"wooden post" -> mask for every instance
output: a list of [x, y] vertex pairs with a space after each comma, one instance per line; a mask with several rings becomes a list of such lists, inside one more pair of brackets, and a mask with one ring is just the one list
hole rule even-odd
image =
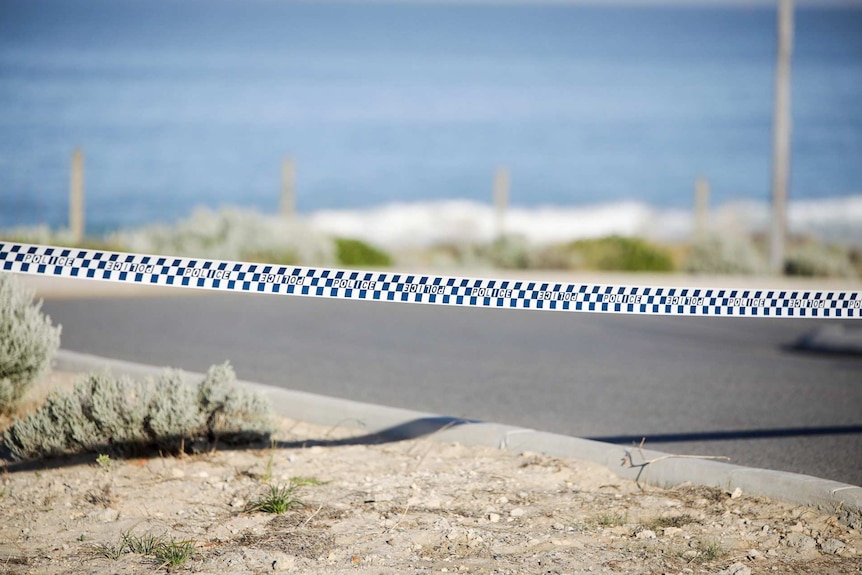
[[84, 156], [81, 150], [76, 148], [72, 154], [70, 182], [69, 221], [69, 227], [73, 242], [80, 243], [84, 239], [85, 233], [84, 202]]
[[775, 274], [783, 273], [785, 244], [787, 229], [787, 201], [790, 167], [791, 138], [790, 91], [791, 59], [793, 44], [793, 0], [778, 0], [778, 48], [774, 103], [772, 183], [772, 205], [770, 239], [770, 271]]
[[284, 158], [282, 165], [281, 208], [281, 216], [288, 219], [294, 218], [296, 207], [296, 191], [295, 187], [296, 183], [296, 171], [295, 162], [290, 158]]
[[497, 168], [494, 179], [494, 200], [496, 211], [496, 236], [498, 240], [503, 237], [505, 233], [505, 217], [508, 205], [509, 197], [510, 178], [508, 168], [502, 166]]
[[702, 239], [706, 236], [708, 229], [708, 215], [710, 190], [709, 181], [704, 177], [699, 177], [695, 183], [695, 227], [694, 231], [695, 239]]

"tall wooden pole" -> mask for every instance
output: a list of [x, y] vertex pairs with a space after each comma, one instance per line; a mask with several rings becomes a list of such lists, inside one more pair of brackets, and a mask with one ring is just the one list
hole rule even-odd
[[71, 163], [70, 186], [69, 217], [69, 227], [73, 242], [79, 243], [84, 239], [85, 233], [84, 202], [84, 159], [83, 152], [79, 149], [75, 149], [73, 153]]
[[505, 167], [498, 167], [495, 173], [494, 182], [494, 200], [496, 211], [496, 236], [498, 240], [503, 237], [505, 233], [505, 217], [509, 200], [509, 196], [510, 178], [508, 169]]
[[710, 191], [709, 181], [705, 177], [701, 177], [696, 180], [695, 185], [695, 239], [700, 240], [706, 236], [708, 229], [708, 211]]
[[794, 25], [793, 18], [793, 0], [778, 0], [778, 48], [775, 93], [773, 133], [772, 200], [769, 265], [772, 273], [779, 274], [783, 273], [785, 245], [787, 230], [787, 200], [790, 170], [791, 130], [790, 100], [791, 96], [790, 83]]
[[290, 158], [284, 158], [282, 165], [281, 207], [280, 209], [282, 217], [287, 218], [294, 218], [296, 207], [296, 171], [295, 162]]

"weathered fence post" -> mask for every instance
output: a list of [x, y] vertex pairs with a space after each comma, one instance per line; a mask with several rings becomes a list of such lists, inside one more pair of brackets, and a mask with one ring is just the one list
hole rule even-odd
[[281, 208], [280, 210], [282, 217], [289, 219], [294, 217], [296, 208], [296, 167], [293, 158], [285, 158], [282, 163]]
[[778, 0], [778, 48], [775, 90], [773, 134], [772, 201], [769, 265], [771, 273], [778, 274], [783, 273], [785, 244], [787, 229], [787, 191], [789, 182], [791, 141], [790, 92], [791, 59], [793, 43], [793, 0]]
[[505, 234], [505, 218], [509, 200], [509, 196], [510, 178], [508, 168], [502, 166], [497, 168], [494, 179], [494, 200], [496, 211], [496, 235], [497, 239], [502, 238]]
[[695, 239], [699, 240], [704, 238], [708, 232], [709, 220], [709, 204], [710, 188], [709, 181], [704, 177], [699, 177], [695, 183], [695, 196], [694, 233]]
[[84, 159], [83, 152], [77, 148], [72, 153], [70, 183], [69, 218], [69, 227], [73, 242], [80, 243], [84, 238], [85, 234], [84, 199]]

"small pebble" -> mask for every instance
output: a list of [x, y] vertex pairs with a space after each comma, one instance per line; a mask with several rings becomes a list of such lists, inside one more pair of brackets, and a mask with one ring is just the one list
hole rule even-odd
[[728, 568], [720, 572], [721, 575], [751, 575], [752, 572], [750, 568], [745, 565], [741, 563], [737, 562], [732, 565]]
[[816, 548], [816, 541], [809, 536], [801, 533], [794, 532], [789, 534], [784, 541], [787, 546], [793, 548], [803, 551], [811, 550]]
[[751, 549], [747, 551], [746, 557], [750, 560], [765, 559], [762, 553], [759, 551], [755, 549]]
[[841, 552], [846, 546], [844, 542], [840, 540], [834, 538], [830, 538], [823, 542], [821, 547], [823, 552], [829, 554], [837, 554]]

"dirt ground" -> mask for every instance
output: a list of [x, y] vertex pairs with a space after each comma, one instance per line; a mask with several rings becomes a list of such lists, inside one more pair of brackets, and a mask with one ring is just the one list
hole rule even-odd
[[[738, 492], [732, 493], [688, 485], [662, 490], [619, 479], [603, 466], [579, 461], [438, 442], [433, 437], [381, 445], [303, 446], [304, 441], [348, 437], [351, 432], [283, 420], [277, 439], [289, 446], [217, 451], [194, 456], [117, 460], [95, 454], [24, 467], [0, 466], [0, 574], [89, 574], [200, 573], [224, 575], [257, 573], [356, 574], [435, 573], [510, 574], [782, 574], [862, 574], [862, 535], [823, 513]], [[282, 494], [299, 499], [283, 514], [249, 510], [275, 488], [293, 486]], [[145, 541], [162, 540], [161, 555], [142, 548]], [[69, 382], [70, 374], [54, 374], [43, 386]]]

